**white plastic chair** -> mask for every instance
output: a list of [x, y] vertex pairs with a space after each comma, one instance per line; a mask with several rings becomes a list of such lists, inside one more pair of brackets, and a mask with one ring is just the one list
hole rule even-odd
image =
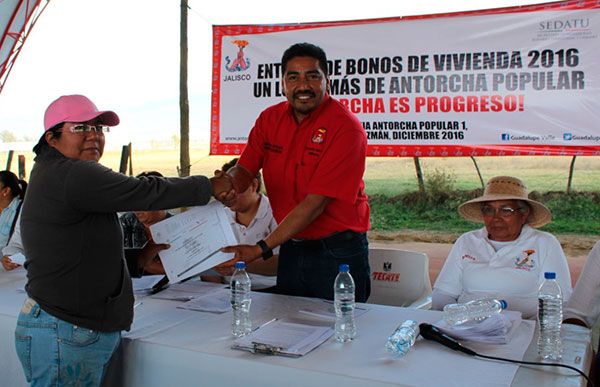
[[430, 309], [432, 289], [429, 274], [429, 260], [427, 254], [390, 248], [371, 247], [369, 251], [369, 259], [371, 271], [371, 293], [367, 303], [400, 306], [419, 309]]

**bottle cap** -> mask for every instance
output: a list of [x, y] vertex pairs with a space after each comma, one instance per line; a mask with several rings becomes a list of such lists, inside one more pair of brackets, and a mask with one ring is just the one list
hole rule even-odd
[[339, 267], [339, 271], [343, 273], [345, 273], [349, 272], [349, 265], [347, 264], [340, 264]]
[[508, 305], [507, 302], [508, 301], [503, 300], [499, 300], [502, 309], [506, 309]]
[[245, 269], [246, 267], [246, 265], [244, 261], [239, 261], [235, 263], [235, 269]]
[[544, 278], [547, 279], [556, 279], [556, 273], [554, 272], [545, 272], [544, 274]]

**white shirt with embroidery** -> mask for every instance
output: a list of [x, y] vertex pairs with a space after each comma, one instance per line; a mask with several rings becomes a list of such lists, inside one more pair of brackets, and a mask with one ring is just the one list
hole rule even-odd
[[539, 288], [544, 279], [544, 272], [555, 272], [557, 280], [562, 290], [564, 303], [568, 300], [572, 292], [571, 279], [566, 257], [557, 239], [551, 234], [534, 229], [525, 224], [519, 237], [510, 243], [493, 244], [488, 238], [488, 234], [485, 228], [465, 233], [455, 242], [435, 283], [434, 288], [457, 297], [460, 303], [483, 297], [491, 297], [507, 300], [508, 309], [520, 311], [525, 319], [536, 316], [538, 303], [537, 296]]
[[582, 270], [572, 295], [566, 305], [563, 318], [576, 318], [582, 320], [590, 327], [594, 325], [600, 315], [600, 241], [595, 244], [590, 253]]
[[[254, 245], [260, 240], [265, 238], [277, 227], [268, 198], [262, 194], [258, 210], [254, 218], [247, 227], [236, 222], [236, 213], [226, 208], [227, 215], [237, 240], [239, 244], [247, 244]], [[263, 289], [275, 286], [276, 282], [276, 276], [267, 276], [249, 273], [253, 290]], [[279, 254], [279, 247], [273, 249], [273, 254]], [[231, 277], [226, 277], [227, 281]]]

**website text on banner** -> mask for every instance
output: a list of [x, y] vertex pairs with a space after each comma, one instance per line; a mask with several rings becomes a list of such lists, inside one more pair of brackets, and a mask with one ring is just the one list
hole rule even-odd
[[[260, 112], [267, 107], [282, 101], [280, 53], [295, 42], [312, 42], [324, 48], [329, 56], [330, 92], [360, 118], [369, 139], [368, 156], [560, 155], [600, 155], [600, 40], [600, 3], [585, 0], [452, 14], [356, 21], [284, 25], [213, 26], [213, 85], [211, 131], [211, 154], [239, 154], [245, 145], [248, 134]], [[327, 127], [315, 135], [326, 136]]]

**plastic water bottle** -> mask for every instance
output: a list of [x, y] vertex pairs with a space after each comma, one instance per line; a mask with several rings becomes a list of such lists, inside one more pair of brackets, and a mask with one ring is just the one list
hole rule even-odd
[[413, 320], [406, 320], [397, 327], [393, 334], [389, 336], [385, 347], [387, 351], [399, 358], [407, 354], [414, 344], [419, 332], [419, 330], [417, 322]]
[[241, 337], [251, 332], [251, 323], [249, 315], [251, 300], [250, 292], [251, 290], [251, 281], [245, 269], [246, 265], [245, 262], [240, 261], [235, 263], [235, 271], [230, 281], [231, 293], [231, 303], [233, 311], [232, 330], [233, 337]]
[[349, 267], [346, 263], [339, 266], [339, 272], [334, 282], [334, 304], [336, 316], [335, 323], [335, 339], [339, 342], [345, 342], [353, 340], [356, 335], [356, 328], [354, 319], [355, 297], [355, 285], [352, 277], [349, 272]]
[[556, 280], [556, 273], [552, 272], [545, 272], [544, 276], [545, 280], [540, 287], [538, 294], [538, 319], [540, 328], [538, 340], [538, 352], [541, 358], [547, 360], [557, 360], [561, 358], [562, 354], [562, 345], [560, 333], [562, 322], [562, 292]]
[[507, 308], [507, 302], [504, 300], [500, 300], [489, 298], [484, 299], [475, 300], [462, 304], [447, 304], [443, 309], [445, 322], [451, 325], [457, 325], [469, 322], [474, 322], [481, 321], [493, 315], [501, 312], [501, 310]]

